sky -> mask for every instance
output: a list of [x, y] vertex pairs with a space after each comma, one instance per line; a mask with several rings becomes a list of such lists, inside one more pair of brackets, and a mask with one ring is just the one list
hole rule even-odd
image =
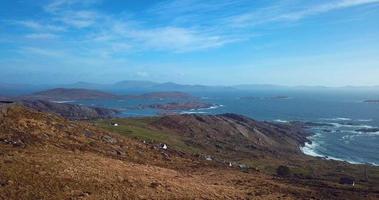
[[123, 80], [146, 80], [160, 82], [168, 81], [187, 84], [225, 85], [246, 84], [309, 85], [337, 86], [354, 85], [379, 85], [379, 0], [221, 0], [86, 0], [0, 0], [0, 83], [52, 84], [73, 83], [79, 81], [99, 83], [111, 83]]

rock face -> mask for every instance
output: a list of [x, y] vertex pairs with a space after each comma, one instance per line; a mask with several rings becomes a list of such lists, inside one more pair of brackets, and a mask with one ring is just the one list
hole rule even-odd
[[55, 88], [57, 89], [53, 89], [39, 92], [31, 94], [26, 96], [20, 97], [22, 99], [38, 99], [54, 101], [76, 100], [85, 99], [113, 99], [120, 98], [119, 96], [101, 91], [84, 89], [75, 89], [59, 88]]

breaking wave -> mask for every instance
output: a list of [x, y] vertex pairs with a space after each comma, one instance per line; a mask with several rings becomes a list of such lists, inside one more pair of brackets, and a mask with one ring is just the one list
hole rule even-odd
[[274, 119], [274, 122], [281, 123], [289, 123], [289, 121], [280, 119], [276, 119], [275, 121]]

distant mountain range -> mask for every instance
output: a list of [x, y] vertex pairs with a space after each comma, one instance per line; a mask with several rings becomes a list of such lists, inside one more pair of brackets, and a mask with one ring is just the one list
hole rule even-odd
[[0, 96], [0, 100], [5, 100], [9, 99], [18, 100], [40, 100], [61, 102], [68, 101], [77, 100], [112, 99], [180, 99], [195, 100], [198, 98], [187, 93], [175, 91], [163, 92], [151, 92], [135, 95], [118, 95], [108, 92], [104, 92], [99, 90], [91, 89], [66, 88], [55, 88], [51, 89], [37, 92], [31, 94], [18, 96], [14, 97], [4, 97]]
[[354, 86], [336, 87], [314, 86], [287, 86], [263, 84], [245, 84], [229, 86], [217, 86], [199, 85], [181, 84], [170, 82], [159, 83], [150, 81], [127, 80], [114, 83], [115, 84], [101, 84], [85, 82], [78, 82], [73, 84], [57, 85], [39, 85], [17, 84], [5, 84], [0, 83], [0, 95], [7, 96], [11, 96], [22, 95], [48, 89], [59, 88], [76, 88], [98, 90], [121, 94], [134, 93], [159, 92], [166, 91], [195, 92], [218, 91], [225, 91], [248, 90], [254, 91], [261, 90], [296, 90], [319, 91], [331, 91], [335, 90], [348, 91], [366, 91], [379, 90], [379, 86]]

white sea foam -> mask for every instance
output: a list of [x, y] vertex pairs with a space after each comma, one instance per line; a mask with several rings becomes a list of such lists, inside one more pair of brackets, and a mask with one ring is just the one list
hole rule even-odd
[[343, 117], [338, 117], [334, 118], [321, 118], [322, 120], [333, 121], [352, 121], [352, 119], [351, 118]]
[[275, 121], [274, 119], [274, 122], [283, 123], [289, 123], [289, 121], [280, 119], [276, 119]]
[[328, 156], [324, 158], [328, 160], [333, 160], [347, 162], [351, 164], [363, 164], [365, 163], [353, 161], [345, 159], [338, 158], [330, 156]]
[[370, 119], [358, 119], [355, 121], [362, 122], [370, 122], [374, 120]]
[[[347, 162], [351, 164], [368, 164], [376, 166], [379, 166], [379, 164], [371, 162], [372, 163], [365, 163], [354, 161], [348, 159], [344, 159], [331, 156], [325, 155], [322, 154], [317, 152], [317, 148], [319, 147], [321, 143], [314, 138], [316, 138], [320, 136], [320, 133], [318, 133], [314, 135], [307, 138], [313, 142], [311, 143], [304, 143], [306, 144], [302, 147], [300, 147], [300, 149], [304, 154], [315, 157], [320, 157], [327, 160], [333, 160]], [[355, 136], [353, 135], [346, 135], [348, 136], [343, 136], [343, 139], [350, 139]], [[350, 131], [353, 132], [355, 131]]]
[[225, 105], [214, 105], [212, 106], [211, 106], [207, 108], [193, 109], [189, 110], [191, 111], [196, 110], [208, 110], [217, 109], [224, 106]]
[[325, 157], [325, 156], [320, 154], [315, 151], [315, 150], [318, 145], [317, 143], [313, 141], [312, 143], [304, 143], [306, 144], [302, 147], [300, 147], [300, 149], [304, 154], [309, 155], [315, 157]]
[[[338, 158], [330, 156], [324, 155], [321, 154], [316, 152], [316, 149], [318, 145], [316, 142], [312, 142], [312, 144], [308, 143], [305, 144], [305, 146], [300, 148], [300, 149], [304, 154], [315, 157], [321, 157], [327, 160], [333, 160], [347, 162], [351, 164], [364, 164], [364, 163], [353, 161], [345, 159]], [[370, 164], [374, 165], [378, 165], [375, 163], [370, 163]]]
[[349, 128], [374, 128], [373, 126], [367, 125], [362, 124], [358, 125], [342, 124], [340, 123], [329, 123], [332, 125], [336, 127], [337, 128], [344, 128], [342, 127]]
[[345, 142], [348, 142], [354, 139], [355, 137], [360, 136], [379, 136], [379, 131], [375, 132], [365, 132], [353, 130], [345, 130], [342, 132], [347, 133], [346, 135], [342, 136], [342, 140]]
[[369, 132], [365, 133], [359, 132], [362, 134], [370, 136], [379, 136], [379, 131], [377, 132]]
[[72, 100], [66, 100], [64, 101], [51, 101], [54, 103], [60, 103], [58, 104], [67, 103], [71, 103], [76, 101]]
[[207, 112], [199, 111], [184, 111], [180, 112], [180, 114], [207, 114]]

